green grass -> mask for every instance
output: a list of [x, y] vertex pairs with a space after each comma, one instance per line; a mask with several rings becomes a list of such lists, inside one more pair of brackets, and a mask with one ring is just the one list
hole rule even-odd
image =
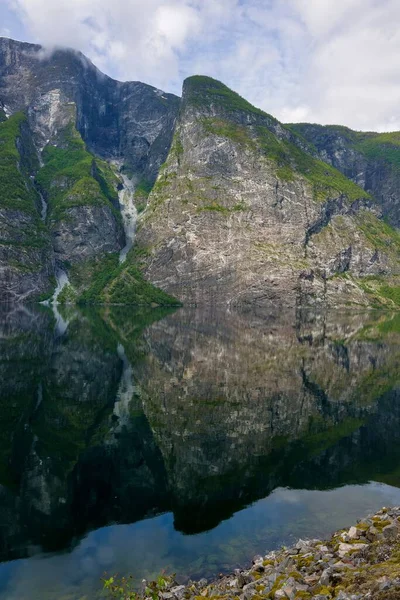
[[379, 159], [389, 163], [398, 169], [400, 169], [400, 132], [393, 132], [391, 133], [370, 134], [368, 133], [359, 133], [357, 137], [358, 138], [353, 147], [369, 159], [379, 160]]
[[178, 301], [146, 280], [137, 266], [133, 264], [127, 264], [120, 267], [116, 272], [111, 282], [107, 285], [102, 294], [102, 299], [108, 303], [115, 304], [133, 305], [142, 306], [150, 305], [165, 306], [177, 306], [181, 304]]
[[231, 139], [235, 142], [248, 147], [252, 141], [247, 130], [244, 126], [218, 118], [202, 118], [202, 124], [206, 133], [212, 134]]
[[380, 286], [379, 290], [379, 294], [384, 298], [392, 301], [395, 305], [400, 306], [400, 286], [391, 286], [387, 284], [384, 284]]
[[292, 181], [297, 173], [306, 178], [312, 187], [315, 199], [321, 201], [344, 194], [352, 201], [364, 197], [370, 197], [365, 191], [334, 168], [306, 153], [293, 143], [285, 139], [280, 139], [266, 126], [247, 127], [221, 118], [203, 118], [202, 122], [205, 133], [225, 137], [243, 146], [261, 151], [264, 156], [276, 163], [277, 167], [277, 176], [283, 181]]
[[62, 290], [58, 296], [57, 300], [59, 304], [74, 304], [77, 298], [77, 294], [72, 285], [66, 285]]
[[100, 260], [93, 259], [71, 266], [69, 273], [70, 280], [72, 284], [76, 289], [81, 290], [87, 288], [79, 297], [78, 301], [84, 303], [91, 303], [99, 300], [103, 288], [111, 281], [113, 274], [119, 266], [119, 258], [117, 253], [112, 253], [105, 256]]
[[196, 75], [186, 79], [184, 83], [185, 95], [185, 101], [198, 106], [208, 106], [212, 103], [216, 103], [229, 112], [234, 112], [238, 111], [266, 117], [276, 124], [277, 120], [260, 109], [254, 106], [238, 94], [219, 81], [207, 76]]
[[367, 132], [359, 132], [340, 125], [332, 125], [324, 126], [316, 124], [312, 124], [300, 123], [287, 126], [297, 134], [303, 135], [309, 141], [311, 137], [315, 145], [323, 145], [328, 135], [335, 134], [340, 135], [346, 142], [348, 146], [363, 154], [367, 158], [373, 160], [380, 160], [390, 164], [400, 170], [400, 132], [387, 132], [383, 133]]
[[50, 219], [61, 220], [66, 217], [65, 212], [72, 207], [92, 205], [109, 205], [116, 219], [121, 220], [120, 212], [114, 207], [118, 201], [118, 194], [116, 190], [118, 180], [111, 168], [106, 162], [95, 158], [86, 148], [81, 136], [71, 122], [60, 135], [58, 146], [48, 145], [43, 151], [44, 166], [37, 175], [37, 182], [44, 191], [49, 202], [50, 214]]
[[79, 288], [89, 276], [90, 285], [78, 298], [78, 304], [118, 304], [143, 306], [148, 305], [171, 306], [180, 306], [179, 302], [144, 279], [139, 267], [140, 255], [135, 250], [131, 250], [125, 263], [119, 264], [118, 255], [114, 254], [106, 256], [103, 260], [98, 262], [91, 261], [82, 266], [73, 268], [71, 274], [71, 281]]
[[145, 179], [141, 179], [137, 185], [135, 189], [135, 198], [147, 198], [149, 195], [153, 187], [152, 183]]
[[[21, 129], [26, 123], [26, 116], [22, 113], [16, 113], [7, 120], [0, 122], [0, 207], [20, 210], [38, 216], [36, 207], [37, 195], [33, 187], [30, 183], [26, 162], [22, 159], [17, 147], [17, 141], [21, 136]], [[33, 147], [26, 149], [34, 152]]]
[[308, 154], [292, 143], [284, 139], [280, 140], [266, 127], [257, 127], [257, 141], [261, 150], [266, 157], [276, 162], [278, 166], [277, 174], [285, 180], [292, 180], [297, 172], [307, 179], [312, 186], [315, 199], [322, 200], [344, 194], [352, 201], [361, 198], [369, 197], [369, 194], [334, 168]]
[[400, 232], [384, 221], [377, 218], [373, 213], [366, 211], [361, 211], [357, 217], [358, 226], [373, 246], [378, 249], [395, 255], [395, 257], [400, 257]]
[[400, 285], [399, 276], [386, 277], [384, 276], [373, 275], [355, 279], [354, 281], [370, 298], [371, 305], [375, 308], [383, 308], [397, 309], [400, 305]]

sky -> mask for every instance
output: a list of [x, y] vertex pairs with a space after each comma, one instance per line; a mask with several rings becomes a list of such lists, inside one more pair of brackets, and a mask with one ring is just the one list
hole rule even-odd
[[360, 130], [392, 131], [400, 129], [400, 0], [0, 0], [0, 35], [41, 44], [48, 47], [67, 46], [83, 51], [103, 72], [119, 80], [138, 80], [179, 95], [184, 77], [195, 74], [208, 75], [219, 79], [251, 102], [284, 122], [309, 122], [341, 124]]

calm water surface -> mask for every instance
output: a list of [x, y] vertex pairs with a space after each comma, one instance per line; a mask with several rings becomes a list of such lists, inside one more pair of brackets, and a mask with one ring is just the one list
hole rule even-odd
[[247, 563], [252, 556], [302, 537], [321, 537], [386, 504], [400, 504], [400, 316], [388, 314], [313, 315], [305, 314], [270, 316], [219, 314], [193, 310], [137, 312], [131, 309], [74, 310], [61, 308], [55, 316], [50, 309], [14, 308], [0, 310], [0, 596], [0, 600], [67, 600], [100, 598], [100, 579], [105, 572], [150, 577], [165, 569], [181, 577], [209, 577]]

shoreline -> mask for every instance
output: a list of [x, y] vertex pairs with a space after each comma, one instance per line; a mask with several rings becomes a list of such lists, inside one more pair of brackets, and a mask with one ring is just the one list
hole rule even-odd
[[328, 540], [300, 540], [293, 546], [270, 552], [264, 556], [255, 556], [249, 569], [236, 569], [233, 573], [208, 581], [204, 579], [197, 582], [190, 581], [184, 585], [178, 585], [172, 577], [160, 576], [156, 582], [144, 582], [141, 594], [130, 592], [129, 581], [124, 579], [118, 582], [112, 578], [105, 582], [105, 587], [112, 595], [114, 586], [126, 586], [124, 598], [131, 599], [141, 597], [150, 600], [204, 600], [211, 597], [217, 600], [301, 600], [305, 599], [328, 600], [396, 600], [400, 600], [400, 507], [390, 508], [384, 507], [376, 513], [358, 521], [355, 525], [335, 532]]

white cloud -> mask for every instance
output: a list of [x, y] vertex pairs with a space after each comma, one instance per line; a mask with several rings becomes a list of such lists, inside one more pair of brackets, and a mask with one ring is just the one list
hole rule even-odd
[[120, 79], [141, 80], [179, 94], [182, 78], [194, 73], [204, 73], [222, 80], [258, 106], [284, 120], [304, 120], [326, 123], [341, 123], [360, 129], [387, 129], [400, 128], [400, 5], [398, 0], [261, 0], [56, 0], [1, 0], [13, 10], [23, 24], [28, 38], [43, 44], [72, 46], [87, 54], [101, 69]]

